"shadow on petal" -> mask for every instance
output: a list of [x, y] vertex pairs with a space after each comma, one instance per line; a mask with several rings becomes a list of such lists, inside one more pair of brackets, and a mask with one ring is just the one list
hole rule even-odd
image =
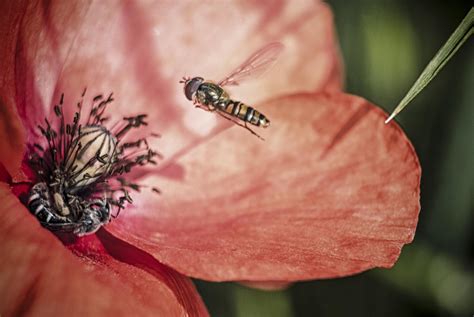
[[327, 155], [330, 150], [346, 136], [359, 121], [363, 119], [363, 117], [369, 113], [370, 107], [368, 103], [364, 103], [361, 107], [355, 110], [354, 112], [340, 128], [335, 134], [324, 151], [321, 154], [321, 159], [324, 159], [324, 156]]
[[115, 259], [122, 262], [144, 270], [168, 286], [173, 291], [181, 305], [189, 312], [197, 312], [197, 316], [205, 316], [207, 313], [204, 305], [201, 299], [197, 293], [191, 280], [183, 276], [172, 269], [159, 262], [151, 255], [116, 237], [105, 230], [100, 230], [97, 234], [98, 238], [107, 252]]

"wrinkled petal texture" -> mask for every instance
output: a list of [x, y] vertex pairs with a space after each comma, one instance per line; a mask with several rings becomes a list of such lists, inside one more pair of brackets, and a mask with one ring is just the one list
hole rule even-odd
[[229, 129], [182, 157], [178, 162], [186, 171], [181, 180], [174, 180], [157, 177], [149, 178], [148, 182], [159, 185], [163, 192], [162, 196], [142, 199], [129, 209], [108, 227], [114, 234], [150, 252], [160, 261], [187, 275], [210, 280], [273, 281], [288, 281], [345, 276], [375, 267], [391, 267], [399, 256], [402, 246], [413, 239], [419, 212], [420, 165], [412, 146], [402, 130], [394, 123], [385, 126], [383, 111], [361, 98], [340, 93], [324, 94], [299, 94], [275, 99], [258, 107], [272, 119], [272, 126], [266, 130], [264, 143], [239, 127]]
[[37, 1], [25, 2], [18, 1], [2, 4], [8, 24], [4, 33], [10, 44], [2, 54], [7, 57], [11, 70], [12, 89], [2, 93], [11, 93], [16, 97], [8, 103], [8, 108], [16, 105], [32, 141], [37, 123], [42, 122], [44, 113], [51, 115], [51, 105], [57, 101], [61, 93], [65, 93], [68, 114], [75, 110], [74, 106], [85, 86], [89, 87], [86, 101], [98, 94], [113, 91], [116, 101], [110, 114], [112, 121], [137, 113], [149, 113], [150, 129], [164, 136], [156, 144], [169, 163], [211, 134], [229, 126], [228, 122], [194, 107], [184, 96], [179, 80], [184, 76], [202, 76], [214, 80], [219, 80], [257, 49], [271, 41], [282, 41], [286, 47], [276, 66], [254, 84], [237, 87], [233, 91], [235, 98], [251, 103], [281, 94], [298, 91], [340, 90], [342, 69], [334, 36], [331, 11], [325, 4], [314, 1], [299, 1], [297, 7], [290, 1], [205, 1], [144, 1], [140, 2], [128, 1]]
[[2, 150], [2, 155], [0, 155], [0, 164], [16, 179], [24, 179], [21, 174], [20, 167], [23, 155], [26, 136], [22, 125], [17, 113], [15, 96], [16, 96], [15, 80], [14, 76], [15, 72], [14, 58], [16, 49], [16, 39], [19, 27], [20, 11], [21, 4], [19, 4], [12, 1], [7, 3], [2, 1], [0, 4], [0, 38], [1, 40], [0, 51], [0, 147]]
[[187, 278], [159, 263], [149, 255], [103, 232], [71, 244], [71, 248], [79, 257], [72, 255], [55, 236], [40, 227], [36, 220], [16, 198], [5, 183], [0, 183], [0, 254], [0, 315], [5, 316], [17, 316], [27, 314], [33, 316], [185, 316], [207, 316], [206, 310], [191, 281]]

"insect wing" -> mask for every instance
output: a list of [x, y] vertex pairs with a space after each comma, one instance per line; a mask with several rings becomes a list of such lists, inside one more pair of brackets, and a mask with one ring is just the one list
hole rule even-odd
[[232, 85], [239, 85], [243, 81], [252, 77], [257, 77], [261, 75], [272, 66], [273, 66], [281, 52], [283, 51], [284, 45], [278, 42], [272, 42], [261, 48], [255, 52], [246, 60], [239, 66], [235, 69], [226, 77], [217, 84], [221, 86]]

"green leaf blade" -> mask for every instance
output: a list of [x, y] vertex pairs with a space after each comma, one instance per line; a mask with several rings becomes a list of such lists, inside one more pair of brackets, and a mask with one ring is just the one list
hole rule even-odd
[[458, 50], [474, 32], [473, 26], [474, 20], [474, 8], [471, 8], [467, 15], [442, 47], [428, 64], [416, 81], [405, 96], [400, 102], [392, 113], [385, 122], [387, 124], [405, 108], [429, 83], [455, 54]]

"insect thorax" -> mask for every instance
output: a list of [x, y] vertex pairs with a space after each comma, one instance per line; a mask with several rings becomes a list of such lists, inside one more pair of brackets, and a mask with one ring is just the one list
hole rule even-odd
[[229, 96], [227, 92], [222, 88], [218, 85], [210, 82], [206, 82], [201, 84], [196, 92], [196, 96], [199, 103], [205, 105], [209, 106], [209, 105], [217, 107], [220, 104], [226, 104], [229, 100]]

